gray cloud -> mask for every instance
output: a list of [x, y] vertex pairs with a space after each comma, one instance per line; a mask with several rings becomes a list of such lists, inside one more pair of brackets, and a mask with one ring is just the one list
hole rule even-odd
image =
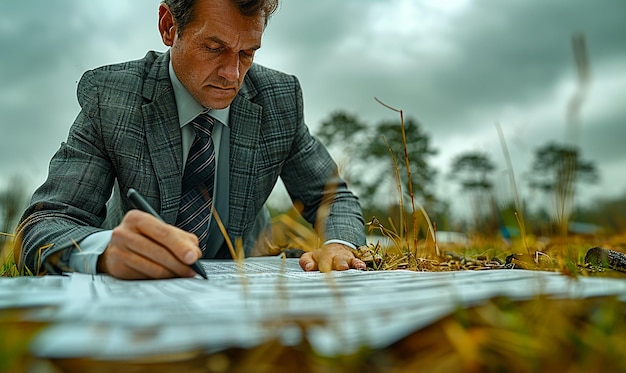
[[[156, 30], [156, 8], [158, 1], [148, 0], [128, 2], [86, 2], [78, 0], [57, 0], [52, 7], [48, 2], [38, 0], [5, 3], [0, 18], [0, 48], [3, 52], [0, 56], [1, 65], [0, 78], [3, 82], [0, 92], [1, 131], [5, 134], [0, 154], [0, 180], [5, 180], [17, 174], [22, 175], [32, 185], [39, 184], [44, 180], [49, 159], [66, 136], [70, 126], [79, 109], [75, 97], [76, 83], [85, 70], [104, 64], [142, 56], [149, 45], [158, 45], [158, 34]], [[141, 15], [148, 9], [152, 9], [150, 17]]]
[[[494, 123], [501, 123], [519, 174], [527, 170], [535, 148], [551, 140], [562, 140], [566, 131], [565, 107], [575, 88], [576, 78], [570, 38], [575, 33], [584, 33], [587, 39], [593, 79], [588, 99], [581, 109], [581, 142], [584, 156], [598, 163], [606, 187], [616, 194], [626, 189], [626, 181], [614, 170], [626, 160], [620, 141], [626, 137], [626, 111], [619, 97], [626, 96], [626, 88], [611, 81], [626, 81], [626, 73], [619, 66], [626, 64], [626, 50], [623, 46], [626, 24], [621, 19], [623, 4], [613, 1], [552, 0], [470, 1], [453, 13], [441, 8], [443, 2], [337, 0], [283, 1], [280, 10], [270, 22], [257, 62], [297, 75], [303, 84], [307, 121], [313, 129], [335, 109], [345, 109], [370, 123], [398, 117], [374, 102], [374, 95], [421, 121], [440, 153], [434, 161], [442, 169], [456, 153], [477, 148], [488, 150], [503, 168], [502, 155]], [[156, 28], [158, 0], [57, 0], [53, 6], [42, 0], [5, 3], [0, 19], [1, 64], [0, 123], [4, 141], [0, 151], [0, 176], [24, 172], [35, 184], [43, 181], [48, 160], [63, 139], [79, 109], [75, 97], [76, 82], [85, 70], [109, 63], [141, 57], [149, 49], [163, 50]]]

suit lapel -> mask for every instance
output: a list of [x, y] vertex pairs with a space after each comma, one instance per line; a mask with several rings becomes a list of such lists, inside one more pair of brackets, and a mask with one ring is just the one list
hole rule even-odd
[[182, 139], [173, 89], [169, 77], [169, 54], [165, 54], [155, 61], [144, 86], [144, 96], [148, 102], [142, 108], [145, 132], [153, 168], [152, 172], [156, 174], [161, 203], [159, 213], [164, 220], [171, 224], [175, 223], [180, 201], [182, 172], [183, 168], [182, 161]]
[[230, 180], [231, 184], [230, 193], [230, 227], [229, 234], [233, 237], [241, 237], [248, 221], [253, 221], [254, 217], [247, 219], [250, 212], [249, 206], [253, 197], [254, 185], [257, 173], [256, 161], [262, 117], [262, 108], [245, 97], [249, 90], [241, 93], [236, 97], [231, 106], [230, 123], [231, 134], [230, 139]]

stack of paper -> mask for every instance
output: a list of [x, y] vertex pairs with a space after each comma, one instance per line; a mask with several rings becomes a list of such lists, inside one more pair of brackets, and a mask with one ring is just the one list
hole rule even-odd
[[582, 277], [576, 279], [551, 272], [515, 270], [461, 271], [456, 272], [366, 271], [351, 270], [326, 274], [301, 271], [297, 259], [271, 258], [248, 259], [242, 264], [226, 261], [202, 261], [210, 279], [180, 279], [141, 281], [124, 281], [101, 275], [96, 276], [77, 274], [66, 276], [31, 278], [0, 278], [0, 308], [53, 305], [28, 315], [32, 319], [51, 321], [51, 325], [38, 336], [32, 346], [33, 354], [44, 357], [89, 357], [99, 359], [118, 359], [195, 350], [211, 352], [233, 347], [250, 348], [276, 337], [286, 345], [299, 344], [304, 337], [318, 353], [329, 356], [354, 352], [360, 347], [383, 348], [446, 315], [459, 306], [467, 307], [481, 303], [495, 296], [507, 296], [514, 299], [528, 299], [540, 294], [566, 298], [577, 298], [606, 295], [617, 295], [626, 299], [626, 281], [619, 279]]

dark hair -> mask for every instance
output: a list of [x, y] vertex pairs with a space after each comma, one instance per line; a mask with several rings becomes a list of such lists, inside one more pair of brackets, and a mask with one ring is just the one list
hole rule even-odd
[[[231, 0], [233, 4], [237, 7], [241, 15], [246, 16], [252, 16], [263, 15], [265, 18], [265, 26], [272, 14], [278, 9], [278, 0]], [[187, 24], [193, 20], [193, 8], [197, 0], [162, 0], [162, 3], [167, 5], [178, 27], [177, 32], [180, 35]]]

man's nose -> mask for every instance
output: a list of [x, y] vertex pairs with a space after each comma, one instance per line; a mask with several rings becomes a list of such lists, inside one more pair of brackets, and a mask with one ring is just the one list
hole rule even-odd
[[238, 53], [231, 53], [223, 57], [222, 64], [219, 71], [220, 76], [225, 79], [231, 82], [238, 81], [239, 77], [239, 73], [240, 59]]

